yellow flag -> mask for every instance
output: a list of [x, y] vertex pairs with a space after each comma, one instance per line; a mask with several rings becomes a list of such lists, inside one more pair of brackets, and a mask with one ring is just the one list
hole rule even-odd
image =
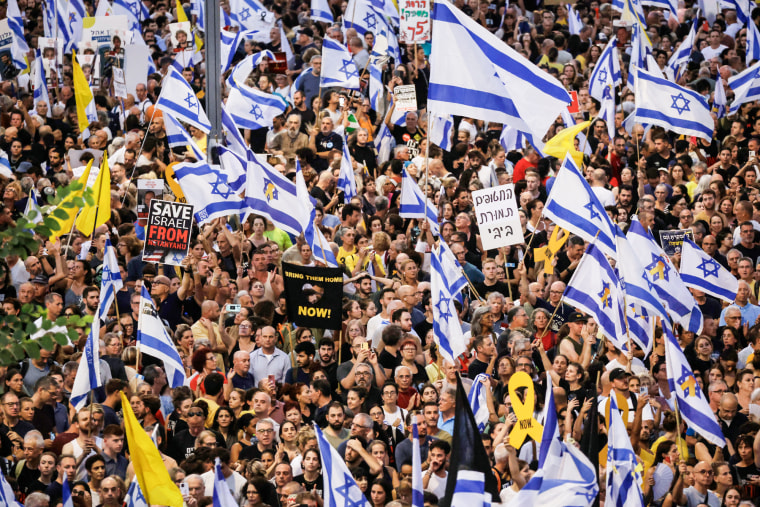
[[75, 52], [73, 52], [72, 60], [73, 70], [73, 79], [74, 91], [78, 124], [80, 133], [85, 131], [89, 127], [90, 123], [97, 120], [97, 114], [93, 95], [83, 71], [76, 58]]
[[562, 130], [547, 142], [542, 150], [544, 154], [553, 156], [561, 160], [564, 159], [566, 154], [570, 153], [577, 167], [581, 167], [583, 160], [583, 152], [575, 149], [574, 141], [576, 136], [589, 126], [592, 121], [586, 121], [576, 125]]
[[108, 221], [111, 216], [111, 195], [110, 170], [108, 164], [107, 155], [104, 151], [104, 156], [99, 173], [93, 187], [95, 201], [93, 205], [86, 204], [76, 221], [76, 226], [79, 231], [86, 236], [90, 236], [95, 229]]
[[161, 455], [153, 442], [136, 418], [126, 397], [122, 392], [121, 396], [125, 430], [131, 459], [138, 482], [148, 505], [160, 505], [172, 507], [183, 507], [183, 497], [177, 486], [171, 479], [164, 465]]
[[[78, 181], [81, 186], [80, 190], [71, 193], [50, 213], [49, 217], [56, 221], [59, 225], [61, 229], [52, 232], [50, 239], [53, 242], [62, 235], [70, 233], [75, 221], [77, 214], [81, 208], [76, 206], [72, 207], [64, 207], [63, 204], [67, 202], [73, 202], [75, 198], [82, 196], [87, 185], [93, 161], [92, 158], [88, 163], [84, 172], [80, 177]], [[63, 219], [57, 218], [55, 214], [57, 210], [62, 210], [67, 214], [67, 218]]]

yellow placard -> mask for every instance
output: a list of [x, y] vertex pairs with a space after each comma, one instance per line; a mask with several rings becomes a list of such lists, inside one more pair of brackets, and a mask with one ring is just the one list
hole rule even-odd
[[[517, 422], [510, 432], [510, 445], [517, 449], [521, 447], [527, 436], [537, 442], [541, 442], [543, 434], [543, 426], [534, 418], [533, 413], [535, 405], [535, 393], [533, 381], [527, 373], [521, 371], [513, 374], [510, 379], [508, 387], [512, 407], [517, 418]], [[516, 390], [525, 387], [524, 403], [516, 394]]]
[[[556, 225], [548, 241], [548, 245], [534, 249], [534, 257], [536, 263], [544, 260], [544, 272], [546, 275], [550, 275], [554, 274], [553, 260], [562, 248], [565, 243], [570, 236], [570, 233], [562, 230], [559, 226]], [[563, 236], [559, 237], [560, 232], [564, 232]]]
[[166, 166], [165, 173], [165, 179], [175, 196], [177, 202], [186, 203], [186, 199], [182, 190], [176, 179], [174, 172], [174, 166], [177, 162], [173, 162]]

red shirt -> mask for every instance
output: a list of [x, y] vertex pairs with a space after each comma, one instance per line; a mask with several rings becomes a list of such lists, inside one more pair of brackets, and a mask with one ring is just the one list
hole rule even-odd
[[525, 158], [521, 158], [515, 165], [513, 173], [513, 182], [517, 182], [525, 179], [525, 174], [528, 169], [537, 169], [537, 164], [532, 163]]

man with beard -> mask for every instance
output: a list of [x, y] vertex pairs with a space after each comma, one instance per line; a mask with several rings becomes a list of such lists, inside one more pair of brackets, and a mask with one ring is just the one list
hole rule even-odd
[[338, 386], [337, 372], [338, 364], [335, 358], [335, 346], [333, 340], [330, 338], [322, 338], [318, 343], [318, 347], [317, 351], [318, 357], [318, 366], [320, 366], [325, 373], [334, 391]]
[[306, 102], [306, 96], [302, 90], [296, 90], [293, 95], [293, 105], [292, 114], [300, 116], [300, 131], [308, 135], [306, 127], [307, 124], [314, 124], [316, 117], [314, 112]]
[[329, 404], [327, 415], [327, 426], [324, 430], [325, 437], [332, 446], [337, 449], [341, 444], [349, 438], [350, 433], [348, 429], [344, 428], [345, 413], [342, 403], [338, 401], [335, 401]]
[[300, 131], [301, 123], [301, 116], [298, 114], [290, 114], [286, 121], [285, 129], [280, 132], [275, 136], [270, 145], [270, 152], [275, 155], [283, 155], [289, 163], [294, 161], [298, 150], [309, 146], [309, 137], [304, 133]]
[[86, 315], [95, 316], [100, 302], [99, 295], [99, 289], [93, 286], [89, 286], [84, 289], [83, 293], [82, 300], [84, 304], [84, 310]]
[[288, 384], [303, 383], [308, 384], [315, 353], [316, 351], [314, 345], [310, 342], [301, 342], [295, 347], [297, 367], [289, 369], [285, 376], [285, 383]]
[[[352, 342], [352, 358], [340, 365], [337, 371], [337, 375], [342, 388], [347, 391], [349, 388], [359, 385], [359, 378], [357, 375], [357, 368], [362, 364], [371, 366], [370, 371], [374, 369], [374, 375], [378, 378], [377, 383], [383, 385], [386, 379], [383, 369], [379, 367], [377, 356], [374, 351], [369, 348], [366, 338], [361, 336], [356, 336]], [[364, 385], [366, 389], [372, 387]], [[369, 379], [371, 385], [371, 373]]]

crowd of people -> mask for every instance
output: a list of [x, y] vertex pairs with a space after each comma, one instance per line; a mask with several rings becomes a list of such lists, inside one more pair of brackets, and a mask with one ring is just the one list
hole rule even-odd
[[[693, 290], [704, 319], [700, 336], [676, 327], [679, 340], [727, 440], [722, 448], [709, 443], [675, 416], [667, 377], [662, 329], [656, 329], [653, 350], [622, 352], [601, 335], [596, 321], [561, 301], [588, 243], [571, 236], [546, 270], [535, 249], [543, 251], [556, 226], [541, 213], [562, 161], [526, 145], [506, 151], [500, 142], [503, 125], [455, 116], [450, 150], [428, 142], [427, 93], [430, 43], [400, 45], [400, 60], [384, 62], [382, 107], [372, 110], [366, 69], [376, 34], [310, 20], [308, 2], [263, 2], [278, 21], [268, 44], [247, 39], [237, 50], [233, 63], [259, 51], [283, 52], [289, 44], [296, 59], [287, 70], [274, 71], [266, 58], [248, 75], [248, 85], [286, 98], [291, 106], [267, 128], [243, 131], [247, 143], [287, 178], [294, 178], [297, 160], [316, 205], [316, 221], [345, 273], [341, 329], [312, 329], [289, 322], [281, 263], [323, 266], [304, 239], [290, 236], [263, 216], [219, 218], [195, 228], [182, 266], [155, 265], [142, 259], [146, 220], [137, 213], [139, 179], [168, 179], [172, 165], [197, 158], [193, 150], [169, 145], [162, 112], [154, 108], [163, 79], [192, 36], [174, 49], [168, 25], [180, 18], [172, 2], [144, 0], [149, 15], [138, 28], [158, 67], [122, 101], [111, 94], [110, 66], [93, 87], [98, 116], [83, 136], [78, 127], [70, 54], [63, 61], [62, 85], [49, 84], [50, 103], [36, 99], [29, 74], [15, 72], [5, 57], [0, 88], [0, 144], [8, 163], [1, 176], [0, 230], [7, 231], [26, 210], [31, 191], [42, 206], [82, 173], [72, 158], [77, 149], [107, 150], [111, 174], [111, 219], [88, 238], [75, 229], [54, 241], [38, 236], [38, 249], [1, 259], [0, 298], [4, 315], [18, 315], [27, 304], [43, 318], [97, 315], [106, 239], [115, 247], [123, 283], [107, 319], [99, 322], [101, 386], [79, 412], [68, 403], [90, 326], [76, 327], [81, 340], [0, 369], [0, 466], [20, 503], [28, 507], [61, 506], [63, 478], [68, 477], [74, 507], [121, 506], [135, 473], [126, 446], [120, 395], [125, 393], [144, 430], [155, 435], [166, 468], [190, 507], [211, 505], [216, 457], [230, 490], [241, 507], [322, 506], [324, 475], [313, 422], [341, 455], [371, 507], [412, 505], [412, 424], [419, 428], [425, 506], [436, 506], [445, 496], [453, 438], [457, 377], [469, 392], [477, 375], [485, 373], [489, 418], [481, 437], [504, 504], [509, 503], [537, 470], [537, 443], [530, 439], [515, 449], [508, 436], [517, 419], [508, 387], [512, 374], [525, 371], [534, 381], [537, 415], [548, 387], [554, 390], [560, 434], [568, 442], [580, 442], [593, 405], [617, 394], [640, 465], [646, 506], [749, 507], [760, 501], [760, 320], [758, 262], [760, 255], [760, 106], [747, 102], [733, 116], [716, 120], [713, 140], [682, 137], [661, 128], [623, 125], [634, 106], [634, 91], [625, 86], [630, 58], [630, 30], [610, 3], [583, 1], [573, 6], [583, 25], [571, 33], [567, 6], [533, 1], [455, 0], [455, 6], [578, 95], [576, 121], [597, 117], [599, 103], [588, 95], [588, 79], [610, 37], [617, 36], [623, 74], [612, 139], [603, 120], [594, 121], [578, 149], [585, 152], [583, 173], [613, 221], [625, 230], [635, 216], [659, 243], [661, 231], [690, 230], [695, 243], [740, 281], [733, 305]], [[695, 46], [678, 82], [712, 101], [719, 79], [727, 88], [727, 79], [745, 69], [749, 28], [737, 20], [737, 3], [726, 1], [710, 23], [701, 16], [696, 2], [681, 2], [675, 13], [655, 2], [643, 7], [655, 63], [668, 75], [668, 61], [698, 19]], [[442, 358], [433, 335], [429, 224], [399, 216], [403, 169], [437, 207], [441, 241], [448, 244], [470, 282], [457, 309], [469, 348], [452, 363]], [[473, 209], [472, 192], [486, 187], [514, 183], [525, 244], [484, 250]], [[170, 389], [162, 362], [136, 348], [143, 286], [149, 292], [184, 364], [188, 385]], [[325, 36], [347, 45], [361, 74], [362, 92], [320, 87], [321, 43]], [[18, 0], [26, 40], [32, 49], [43, 32], [44, 3]], [[347, 202], [336, 187], [344, 142], [348, 145], [359, 193]], [[395, 85], [415, 87], [418, 109], [397, 121], [390, 99]], [[181, 72], [203, 103], [206, 74], [203, 62]], [[373, 142], [384, 123], [396, 143], [390, 155], [379, 154]], [[201, 130], [186, 126], [204, 154], [209, 143]], [[605, 409], [599, 409], [598, 440], [606, 442]], [[346, 3], [329, 2], [335, 20], [345, 15]], [[604, 466], [599, 470], [600, 500], [605, 503]], [[566, 128], [558, 117], [544, 139]], [[760, 9], [754, 8], [747, 23], [757, 22]], [[1, 2], [0, 18], [6, 18], [8, 3]], [[84, 1], [91, 15], [100, 7]]]

